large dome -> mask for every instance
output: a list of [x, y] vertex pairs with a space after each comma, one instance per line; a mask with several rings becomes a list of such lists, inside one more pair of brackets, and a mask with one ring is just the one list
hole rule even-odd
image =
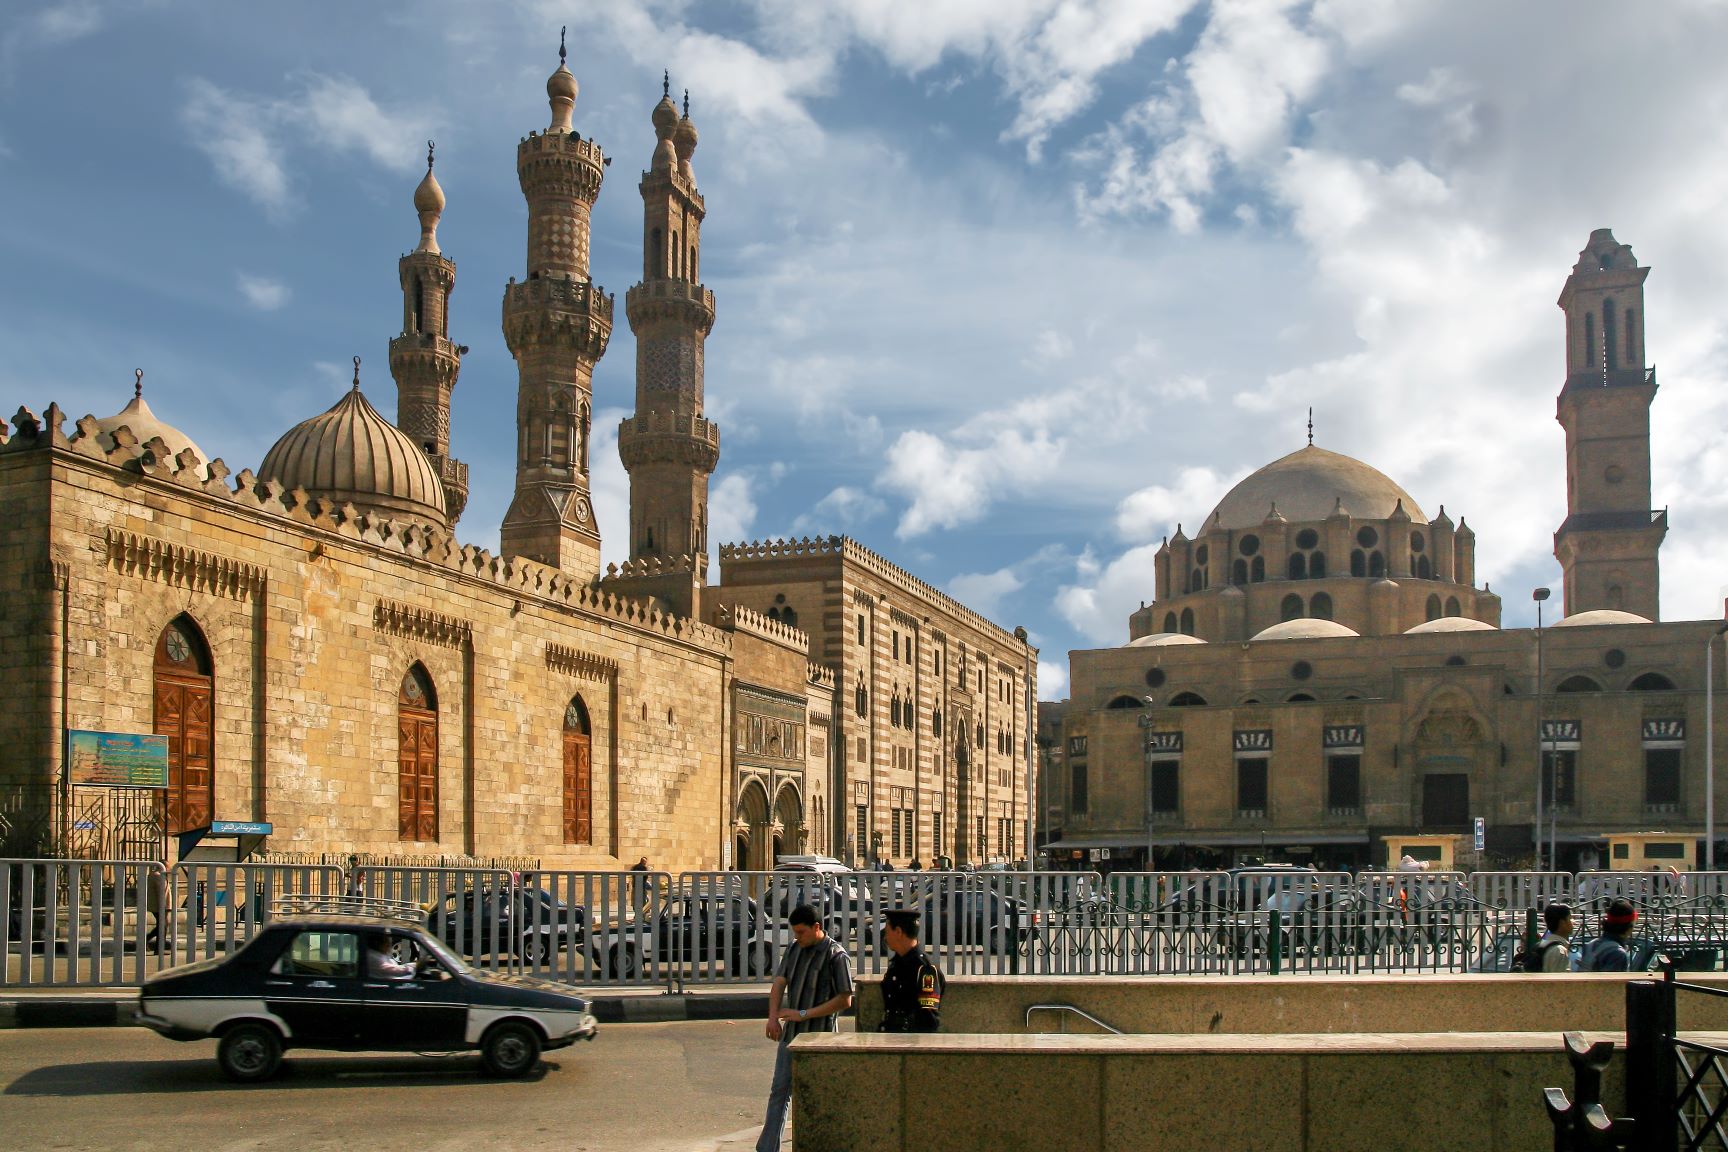
[[298, 488], [326, 500], [352, 503], [358, 508], [448, 525], [442, 486], [427, 456], [410, 438], [381, 416], [366, 400], [357, 386], [327, 411], [295, 426], [270, 449], [258, 471], [259, 478], [288, 491]]
[[151, 410], [143, 398], [140, 390], [129, 404], [119, 413], [97, 421], [98, 442], [105, 451], [111, 451], [115, 448], [114, 432], [121, 427], [126, 427], [140, 446], [160, 437], [174, 457], [186, 449], [191, 449], [201, 462], [196, 472], [199, 479], [208, 479], [208, 459], [191, 439], [176, 428], [160, 420]]
[[1260, 526], [1275, 502], [1280, 515], [1289, 522], [1320, 521], [1331, 515], [1340, 499], [1345, 510], [1355, 519], [1378, 520], [1387, 518], [1400, 501], [1413, 522], [1424, 523], [1427, 519], [1407, 492], [1377, 469], [1350, 457], [1309, 445], [1259, 469], [1238, 483], [1222, 500], [1202, 527], [1203, 532], [1218, 527], [1232, 531]]

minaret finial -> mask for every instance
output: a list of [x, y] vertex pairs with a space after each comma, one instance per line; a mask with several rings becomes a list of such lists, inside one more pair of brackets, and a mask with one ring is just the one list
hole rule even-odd
[[142, 391], [142, 381], [144, 373], [140, 367], [135, 370], [135, 400], [141, 399]]
[[560, 66], [565, 66], [566, 56], [566, 52], [565, 39], [567, 30], [567, 26], [562, 26], [560, 33], [560, 46], [559, 50]]
[[683, 94], [683, 119], [689, 119], [689, 91], [686, 87]]
[[663, 71], [663, 98], [669, 99], [670, 82], [669, 81], [669, 69]]
[[434, 161], [435, 141], [429, 139], [427, 142], [428, 147], [427, 158], [428, 172], [430, 173], [433, 169]]
[[1313, 445], [1314, 424], [1313, 421], [1313, 410], [1311, 405], [1308, 410], [1307, 431], [1307, 439], [1309, 447]]
[[360, 391], [359, 370], [360, 370], [361, 358], [356, 355], [353, 359], [354, 372], [352, 388], [356, 392]]

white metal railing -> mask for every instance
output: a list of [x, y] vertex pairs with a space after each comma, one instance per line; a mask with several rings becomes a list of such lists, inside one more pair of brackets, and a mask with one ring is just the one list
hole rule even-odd
[[169, 891], [162, 865], [150, 861], [122, 860], [0, 859], [0, 960], [4, 966], [0, 986], [60, 986], [138, 984], [151, 972], [153, 920], [160, 918]]

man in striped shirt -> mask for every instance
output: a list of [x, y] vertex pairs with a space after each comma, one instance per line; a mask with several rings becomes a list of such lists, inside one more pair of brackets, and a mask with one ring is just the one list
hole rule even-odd
[[838, 943], [825, 934], [819, 915], [810, 904], [800, 904], [791, 911], [788, 924], [797, 946], [786, 950], [772, 983], [766, 1037], [777, 1042], [776, 1060], [764, 1127], [756, 1146], [758, 1152], [780, 1152], [784, 1123], [791, 1096], [791, 1063], [789, 1044], [798, 1034], [837, 1031], [837, 1015], [852, 1005], [854, 985], [850, 957]]

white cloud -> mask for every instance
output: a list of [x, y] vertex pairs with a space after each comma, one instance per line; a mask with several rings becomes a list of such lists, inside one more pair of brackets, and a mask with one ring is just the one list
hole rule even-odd
[[[1068, 688], [1068, 676], [1066, 664], [1055, 659], [1046, 659], [1041, 656], [1038, 661], [1037, 669], [1038, 681], [1038, 698], [1043, 701], [1058, 701], [1064, 698]], [[1066, 656], [1065, 652], [1060, 659], [1065, 662]]]
[[797, 534], [852, 534], [858, 528], [883, 515], [887, 510], [886, 502], [864, 490], [843, 484], [833, 489], [813, 506], [810, 511], [799, 516], [793, 523], [793, 531]]
[[955, 528], [979, 520], [994, 500], [1004, 492], [1017, 492], [1057, 474], [1064, 447], [1044, 429], [1002, 428], [982, 437], [965, 437], [974, 445], [956, 447], [923, 430], [906, 430], [888, 449], [886, 466], [878, 480], [879, 486], [905, 497], [910, 502], [896, 529], [897, 537], [912, 538], [938, 528]]
[[285, 284], [272, 278], [250, 275], [241, 271], [236, 277], [238, 287], [250, 306], [260, 311], [275, 311], [286, 305], [291, 297], [291, 289]]
[[758, 512], [758, 508], [754, 494], [755, 476], [742, 471], [725, 474], [719, 482], [711, 487], [709, 499], [709, 535], [711, 559], [717, 562], [719, 544], [750, 540]]
[[988, 573], [968, 573], [955, 576], [948, 582], [947, 591], [957, 599], [989, 618], [994, 618], [1000, 611], [1006, 599], [1024, 587], [1024, 582], [1010, 566]]
[[104, 22], [104, 15], [100, 7], [89, 0], [67, 0], [67, 2], [53, 5], [36, 14], [32, 23], [37, 38], [44, 44], [61, 44], [84, 38], [99, 30]]
[[1127, 641], [1127, 617], [1142, 603], [1154, 599], [1157, 545], [1147, 544], [1130, 549], [1099, 569], [1077, 568], [1078, 581], [1059, 587], [1054, 598], [1054, 606], [1062, 618], [1096, 646], [1115, 646]]
[[219, 179], [244, 194], [273, 214], [284, 214], [292, 208], [287, 174], [281, 163], [282, 146], [274, 136], [274, 118], [266, 104], [234, 95], [201, 78], [190, 81], [188, 98], [180, 113], [195, 146], [204, 152], [214, 166]]
[[309, 73], [303, 79], [303, 95], [294, 103], [298, 111], [292, 114], [313, 144], [334, 151], [355, 151], [367, 156], [376, 164], [389, 170], [408, 171], [419, 166], [421, 142], [426, 139], [430, 125], [430, 115], [421, 103], [386, 113], [362, 85], [346, 77]]
[[1204, 466], [1191, 466], [1179, 469], [1173, 485], [1156, 484], [1139, 489], [1122, 499], [1116, 508], [1115, 527], [1117, 535], [1125, 540], [1141, 542], [1172, 533], [1174, 527], [1186, 517], [1190, 527], [1198, 527], [1197, 523], [1221, 498], [1233, 481]]

